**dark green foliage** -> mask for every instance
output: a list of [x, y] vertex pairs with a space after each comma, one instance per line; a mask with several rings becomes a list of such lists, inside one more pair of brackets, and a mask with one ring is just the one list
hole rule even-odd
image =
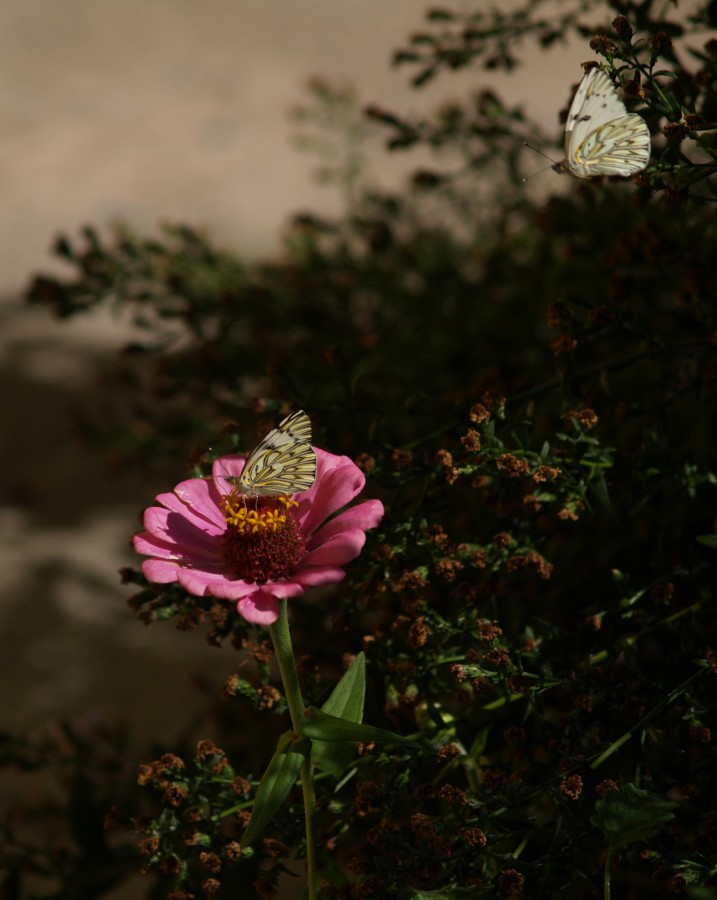
[[[36, 279], [28, 295], [67, 316], [113, 302], [138, 324], [138, 339], [117, 365], [128, 400], [119, 430], [113, 405], [87, 425], [123, 458], [158, 461], [176, 479], [190, 450], [197, 474], [207, 474], [206, 457], [254, 443], [257, 411], [274, 424], [288, 404], [312, 414], [316, 445], [357, 458], [368, 477], [367, 493], [383, 498], [388, 514], [341, 586], [291, 602], [291, 619], [308, 704], [321, 706], [342, 674], [342, 657], [365, 651], [367, 686], [364, 722], [420, 738], [421, 750], [365, 744], [339, 787], [328, 773], [317, 782], [323, 840], [328, 845], [325, 898], [498, 896], [599, 897], [611, 869], [614, 896], [667, 896], [691, 886], [696, 897], [715, 895], [717, 762], [713, 751], [717, 635], [714, 525], [717, 508], [717, 227], [715, 223], [717, 12], [711, 3], [685, 17], [680, 7], [650, 2], [566, 3], [553, 18], [534, 0], [512, 14], [434, 9], [396, 61], [414, 67], [414, 84], [467, 65], [510, 69], [518, 64], [521, 41], [536, 40], [547, 48], [568, 34], [581, 34], [635, 100], [654, 133], [652, 163], [630, 181], [547, 181], [556, 192], [536, 202], [520, 179], [522, 142], [547, 131], [488, 91], [418, 122], [371, 105], [367, 118], [387, 131], [389, 149], [442, 148], [432, 169], [420, 168], [400, 196], [362, 189], [354, 165], [335, 165], [351, 183], [349, 208], [337, 222], [297, 216], [281, 260], [247, 265], [215, 251], [208, 240], [183, 225], [149, 241], [126, 232], [106, 241], [90, 230], [78, 244], [64, 239], [57, 250], [78, 269], [73, 280]], [[269, 869], [225, 849], [242, 835], [227, 791], [192, 766], [169, 773], [188, 792], [175, 808], [168, 802], [149, 826], [149, 864], [201, 898], [208, 871], [181, 838], [181, 816], [200, 808], [207, 851], [221, 856], [222, 896], [263, 896], [282, 869], [283, 850], [254, 847]], [[228, 685], [246, 728], [277, 734], [284, 707], [259, 637], [222, 602], [195, 599], [176, 587], [147, 586], [136, 572], [125, 575], [143, 588], [132, 602], [147, 621], [178, 615], [184, 628], [209, 619], [211, 641], [249, 642], [256, 669]], [[301, 804], [292, 796], [266, 833], [301, 854]], [[236, 772], [264, 771], [228, 748]], [[315, 84], [315, 95], [333, 104], [352, 99]], [[226, 715], [227, 748], [235, 726]]]

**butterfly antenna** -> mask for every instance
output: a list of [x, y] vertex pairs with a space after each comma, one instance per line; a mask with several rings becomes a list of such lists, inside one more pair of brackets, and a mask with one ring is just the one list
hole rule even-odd
[[523, 141], [524, 146], [534, 151], [549, 161], [551, 165], [537, 171], [522, 179], [523, 184], [531, 178], [546, 171], [550, 168], [554, 168], [558, 163], [540, 149], [531, 144], [526, 141]]

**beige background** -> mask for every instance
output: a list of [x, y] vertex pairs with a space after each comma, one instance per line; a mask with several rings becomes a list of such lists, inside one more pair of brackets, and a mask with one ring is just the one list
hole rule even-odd
[[[55, 231], [122, 218], [147, 229], [160, 220], [188, 220], [209, 225], [218, 238], [247, 253], [264, 252], [276, 244], [277, 229], [288, 210], [330, 203], [327, 193], [310, 182], [312, 160], [294, 150], [286, 111], [304, 96], [301, 83], [312, 73], [355, 85], [366, 100], [414, 111], [486, 82], [478, 72], [442, 78], [417, 92], [406, 87], [410, 69], [389, 66], [391, 51], [422, 25], [423, 4], [413, 0], [124, 0], [6, 0], [0, 6], [0, 187], [6, 235], [0, 245], [0, 290], [6, 292], [22, 284], [29, 272], [47, 263], [47, 248]], [[549, 56], [536, 56], [512, 78], [491, 76], [491, 84], [500, 83], [509, 101], [525, 98], [539, 115], [554, 118], [586, 52], [557, 48]], [[384, 157], [374, 176], [392, 176], [397, 165]]]

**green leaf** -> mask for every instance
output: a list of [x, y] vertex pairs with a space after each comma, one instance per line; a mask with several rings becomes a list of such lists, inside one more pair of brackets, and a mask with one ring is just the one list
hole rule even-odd
[[674, 818], [672, 811], [675, 804], [647, 791], [638, 788], [632, 784], [626, 784], [617, 791], [612, 791], [595, 803], [596, 813], [590, 821], [603, 832], [608, 847], [615, 848], [648, 838], [658, 830], [660, 826]]
[[717, 549], [717, 534], [706, 534], [696, 536], [696, 540], [701, 544], [708, 547], [713, 549]]
[[612, 507], [606, 480], [602, 471], [600, 475], [591, 482], [590, 486], [599, 503], [607, 510], [610, 511]]
[[334, 689], [331, 695], [322, 706], [322, 711], [333, 716], [338, 716], [356, 722], [361, 722], [363, 712], [365, 693], [365, 655], [362, 651], [356, 657], [351, 666], [345, 673]]
[[[361, 723], [363, 716], [365, 693], [365, 656], [362, 651], [354, 660], [322, 707], [322, 712], [355, 723]], [[316, 766], [340, 779], [354, 754], [354, 749], [349, 745], [315, 740], [312, 747], [312, 760]]]
[[292, 732], [286, 732], [279, 740], [276, 751], [261, 779], [254, 802], [251, 817], [241, 840], [242, 849], [253, 843], [283, 803], [295, 784], [301, 768], [309, 749], [309, 745], [305, 738], [301, 738]]
[[366, 742], [392, 743], [407, 746], [416, 746], [416, 741], [410, 738], [398, 735], [389, 731], [364, 724], [352, 722], [346, 719], [330, 715], [314, 707], [310, 707], [305, 711], [302, 728], [303, 735], [314, 741], [344, 742], [349, 743]]

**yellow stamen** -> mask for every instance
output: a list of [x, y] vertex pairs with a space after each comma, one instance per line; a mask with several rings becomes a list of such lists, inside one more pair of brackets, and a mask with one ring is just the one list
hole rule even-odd
[[237, 491], [233, 491], [228, 495], [224, 496], [222, 500], [222, 510], [228, 525], [241, 533], [255, 533], [268, 531], [277, 532], [286, 522], [286, 512], [293, 506], [298, 506], [298, 503], [285, 496], [281, 496], [276, 499], [284, 508], [284, 512], [277, 508], [269, 508], [261, 511], [247, 507], [245, 495]]

